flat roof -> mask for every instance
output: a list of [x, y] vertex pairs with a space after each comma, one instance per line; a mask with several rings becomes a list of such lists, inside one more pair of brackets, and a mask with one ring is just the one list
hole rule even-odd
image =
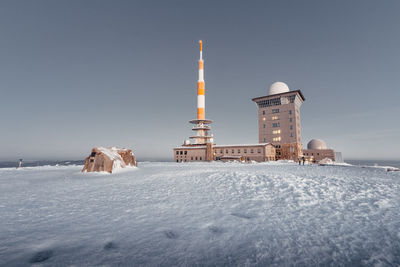
[[293, 93], [298, 93], [304, 102], [305, 100], [305, 98], [301, 91], [302, 90], [294, 90], [292, 91], [286, 92], [277, 94], [264, 96], [253, 98], [252, 101], [254, 101], [254, 102], [258, 100], [260, 100], [264, 98], [271, 97], [281, 96]]

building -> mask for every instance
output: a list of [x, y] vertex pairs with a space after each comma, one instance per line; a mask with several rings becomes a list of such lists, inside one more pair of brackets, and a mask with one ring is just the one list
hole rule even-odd
[[260, 144], [249, 144], [227, 145], [210, 145], [212, 144], [204, 145], [183, 145], [180, 147], [174, 147], [174, 162], [209, 161], [213, 160], [230, 161], [243, 161], [247, 162], [254, 161], [260, 162], [267, 161], [274, 161], [276, 152], [275, 148], [272, 144], [268, 143], [264, 143]]
[[182, 146], [173, 148], [175, 162], [208, 161], [216, 160], [227, 161], [237, 160], [240, 161], [266, 161], [275, 160], [276, 151], [275, 146], [269, 143], [264, 143], [245, 145], [227, 145], [223, 146], [214, 144], [213, 136], [210, 133], [212, 121], [205, 118], [205, 93], [204, 70], [204, 62], [202, 56], [202, 41], [200, 41], [200, 58], [198, 62], [199, 72], [199, 78], [197, 84], [197, 118], [188, 122], [195, 125], [191, 129], [197, 133], [189, 138], [191, 140], [185, 140]]
[[336, 152], [332, 149], [327, 148], [326, 144], [323, 140], [317, 139], [312, 139], [307, 145], [307, 149], [304, 149], [303, 152], [304, 156], [306, 157], [308, 161], [313, 162], [318, 162], [326, 158], [333, 160], [331, 161], [339, 162], [343, 162], [341, 152]]
[[301, 91], [299, 90], [290, 91], [288, 86], [282, 82], [276, 82], [271, 85], [267, 96], [258, 97], [252, 99], [256, 104], [258, 108], [258, 119], [259, 143], [272, 143], [276, 148], [276, 159], [285, 159], [296, 160], [303, 155], [302, 144], [300, 114], [300, 108], [305, 99]]

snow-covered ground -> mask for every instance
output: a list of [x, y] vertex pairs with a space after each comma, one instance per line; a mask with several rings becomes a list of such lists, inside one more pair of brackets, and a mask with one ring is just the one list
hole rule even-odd
[[223, 265], [231, 266], [302, 265], [400, 265], [400, 172], [390, 172], [377, 168], [363, 168], [347, 166], [300, 166], [288, 163], [241, 164], [237, 163], [141, 163], [137, 169], [115, 174], [80, 174], [82, 166], [32, 167], [20, 169], [0, 169], [0, 266], [20, 265], [55, 266], [73, 265], [78, 266], [109, 265], [152, 266]]

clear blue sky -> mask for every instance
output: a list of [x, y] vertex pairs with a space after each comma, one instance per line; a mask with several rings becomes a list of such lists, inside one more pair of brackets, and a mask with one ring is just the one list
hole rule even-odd
[[93, 146], [119, 146], [132, 148], [139, 158], [172, 158], [172, 149], [191, 134], [189, 121], [195, 117], [198, 46], [198, 39], [204, 40], [206, 95], [206, 117], [214, 120], [213, 133], [218, 144], [257, 143], [257, 109], [251, 98], [265, 95], [270, 84], [275, 81], [285, 81], [291, 89], [301, 89], [306, 98], [302, 108], [303, 146], [312, 138], [322, 138], [330, 147], [343, 152], [344, 158], [400, 159], [400, 88], [400, 1], [138, 1], [12, 1], [0, 1], [0, 160], [29, 159], [83, 159]]

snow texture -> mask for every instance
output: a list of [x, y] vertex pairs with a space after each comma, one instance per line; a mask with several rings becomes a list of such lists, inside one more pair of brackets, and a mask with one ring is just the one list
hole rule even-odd
[[115, 266], [191, 266], [195, 265], [256, 266], [295, 266], [338, 265], [400, 266], [400, 172], [387, 172], [383, 169], [346, 166], [300, 166], [294, 163], [274, 163], [253, 164], [227, 163], [140, 163], [139, 168], [116, 174], [80, 173], [82, 166], [30, 167], [19, 169], [0, 169], [0, 266]]

